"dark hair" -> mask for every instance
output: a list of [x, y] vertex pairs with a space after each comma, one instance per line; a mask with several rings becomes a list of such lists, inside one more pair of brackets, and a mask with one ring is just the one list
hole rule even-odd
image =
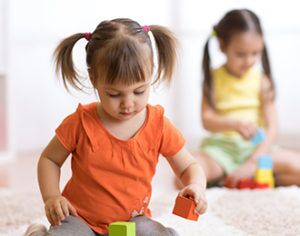
[[[158, 57], [158, 68], [154, 83], [160, 79], [171, 80], [176, 60], [176, 39], [171, 31], [165, 27], [156, 25], [151, 25], [144, 29], [140, 24], [130, 19], [120, 18], [115, 20], [101, 22], [92, 33], [88, 36], [89, 41], [86, 46], [86, 62], [89, 70], [90, 78], [93, 84], [100, 80], [101, 82], [111, 84], [120, 82], [126, 84], [131, 84], [136, 82], [145, 81], [153, 72], [154, 63], [153, 62], [153, 51], [150, 38], [148, 33], [149, 27], [153, 35], [156, 44]], [[66, 89], [68, 83], [77, 89], [81, 90], [80, 85], [82, 85], [80, 77], [74, 66], [72, 55], [72, 50], [76, 42], [87, 35], [83, 33], [77, 33], [61, 41], [54, 53], [56, 68], [56, 72], [61, 74]]]
[[[214, 32], [218, 39], [222, 40], [225, 46], [228, 44], [234, 34], [238, 33], [251, 31], [259, 34], [263, 37], [263, 33], [259, 18], [255, 13], [247, 9], [241, 9], [239, 10], [232, 10], [225, 14], [225, 16], [220, 20], [218, 24], [213, 27]], [[209, 45], [209, 41], [211, 37], [209, 37], [206, 42], [204, 47], [204, 51], [202, 63], [202, 67], [204, 76], [202, 89], [204, 97], [209, 105], [213, 108], [215, 107], [213, 96], [213, 85], [210, 64]], [[271, 90], [273, 91], [273, 95], [272, 99], [276, 98], [275, 97], [275, 89], [274, 82], [272, 76], [269, 59], [265, 42], [264, 47], [262, 53], [262, 66], [265, 74], [269, 80], [271, 85]]]

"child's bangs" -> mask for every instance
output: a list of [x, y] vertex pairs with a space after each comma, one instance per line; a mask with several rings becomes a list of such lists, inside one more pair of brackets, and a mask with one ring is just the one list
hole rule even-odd
[[139, 59], [134, 60], [134, 57], [127, 62], [120, 59], [121, 60], [115, 64], [117, 65], [107, 67], [107, 72], [105, 78], [105, 83], [111, 84], [120, 83], [124, 84], [129, 85], [140, 82], [142, 82], [146, 81], [149, 77], [150, 73], [149, 66], [149, 61], [147, 62], [143, 60]]
[[112, 84], [119, 83], [129, 85], [139, 82], [143, 82], [149, 79], [151, 75], [153, 67], [151, 52], [146, 45], [141, 45], [137, 41], [128, 39], [127, 41], [123, 39], [118, 42], [112, 43], [105, 53], [102, 54], [98, 65], [100, 65], [98, 73], [102, 74], [101, 75], [102, 81], [107, 84]]

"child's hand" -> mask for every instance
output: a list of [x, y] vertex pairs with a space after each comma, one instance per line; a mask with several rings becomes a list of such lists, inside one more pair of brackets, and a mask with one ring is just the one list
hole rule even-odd
[[48, 221], [54, 226], [60, 225], [62, 220], [64, 220], [67, 216], [71, 215], [78, 216], [76, 211], [75, 209], [69, 202], [66, 198], [60, 195], [56, 196], [54, 196], [47, 199], [45, 203], [45, 210]]
[[180, 196], [182, 196], [193, 199], [196, 204], [195, 213], [200, 215], [201, 214], [205, 213], [205, 212], [207, 208], [207, 202], [206, 200], [204, 191], [205, 191], [199, 184], [193, 183], [184, 187], [179, 193]]
[[239, 180], [247, 178], [251, 178], [254, 176], [256, 168], [256, 163], [252, 159], [247, 161], [232, 173], [226, 177], [225, 182], [230, 184], [231, 187], [236, 187], [238, 183]]
[[242, 122], [238, 121], [237, 123], [236, 121], [235, 129], [245, 140], [249, 140], [255, 135], [258, 130], [258, 128], [256, 124], [251, 122]]

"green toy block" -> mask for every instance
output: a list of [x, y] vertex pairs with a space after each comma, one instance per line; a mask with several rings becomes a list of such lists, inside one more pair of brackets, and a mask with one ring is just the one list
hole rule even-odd
[[136, 229], [135, 222], [123, 222], [120, 221], [112, 223], [109, 226], [109, 236], [136, 236]]

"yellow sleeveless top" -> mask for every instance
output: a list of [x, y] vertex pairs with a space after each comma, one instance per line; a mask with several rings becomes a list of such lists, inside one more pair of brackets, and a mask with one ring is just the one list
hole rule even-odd
[[[239, 120], [253, 122], [259, 126], [263, 125], [262, 124], [260, 95], [260, 91], [262, 75], [258, 70], [254, 68], [250, 68], [243, 76], [239, 78], [232, 75], [227, 71], [224, 65], [213, 70], [214, 99], [217, 114], [225, 117], [237, 119]], [[223, 132], [221, 133], [232, 134], [237, 132]]]

